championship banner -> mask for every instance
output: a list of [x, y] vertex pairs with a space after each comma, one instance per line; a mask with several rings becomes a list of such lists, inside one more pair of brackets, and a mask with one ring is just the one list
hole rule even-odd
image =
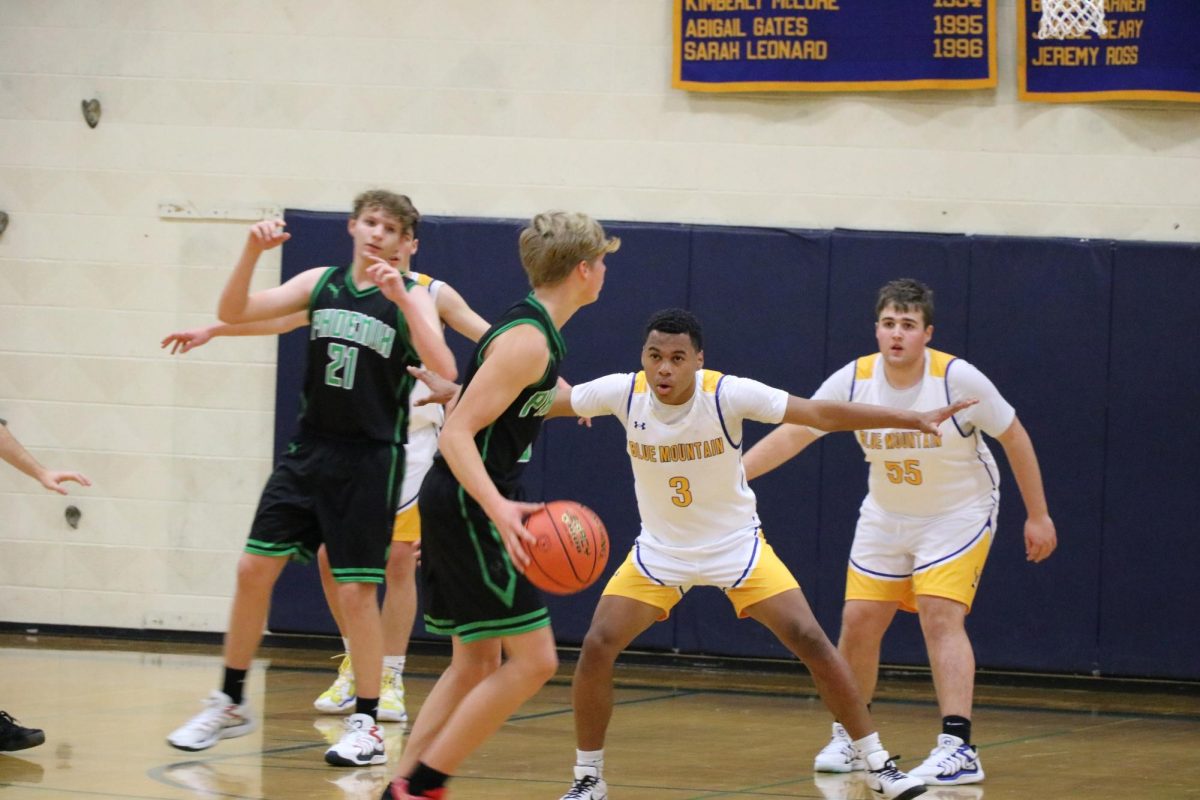
[[1018, 0], [1018, 95], [1021, 100], [1044, 102], [1088, 102], [1118, 100], [1142, 100], [1200, 102], [1200, 0], [1104, 0], [1106, 33], [1102, 36], [1090, 32], [1071, 39], [1037, 39], [1041, 13], [1041, 0]]
[[673, 86], [680, 89], [710, 92], [785, 91], [891, 91], [929, 89], [965, 90], [996, 87], [996, 51], [995, 0], [674, 0]]

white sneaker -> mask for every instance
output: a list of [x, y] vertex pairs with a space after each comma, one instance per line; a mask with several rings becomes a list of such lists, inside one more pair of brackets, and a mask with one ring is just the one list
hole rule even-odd
[[345, 654], [339, 667], [337, 677], [331, 686], [320, 695], [313, 703], [315, 708], [323, 713], [338, 714], [352, 713], [356, 702], [356, 689], [354, 675], [350, 655]]
[[985, 776], [976, 748], [965, 743], [961, 738], [945, 733], [938, 735], [937, 745], [923, 763], [911, 771], [911, 775], [921, 778], [927, 785], [935, 785], [946, 786], [975, 783], [983, 780]]
[[909, 800], [925, 793], [926, 789], [923, 780], [900, 771], [885, 749], [867, 755], [865, 759], [867, 768], [867, 784], [876, 795], [887, 800]]
[[570, 790], [562, 796], [559, 800], [607, 800], [607, 784], [600, 775], [599, 771], [596, 767], [576, 765], [574, 769], [574, 783]]
[[821, 772], [844, 773], [865, 770], [865, 765], [862, 759], [856, 756], [852, 741], [844, 728], [840, 723], [834, 722], [832, 726], [832, 733], [831, 740], [817, 755], [814, 760], [814, 771]]
[[219, 690], [213, 690], [205, 701], [206, 708], [168, 736], [167, 741], [173, 747], [188, 751], [200, 751], [213, 746], [221, 739], [238, 737], [252, 732], [256, 727], [247, 703], [235, 704], [229, 696]]
[[387, 759], [382, 733], [370, 715], [354, 713], [348, 716], [344, 722], [344, 731], [339, 741], [325, 752], [325, 762], [335, 766], [366, 766], [386, 763]]
[[378, 707], [378, 717], [379, 721], [406, 723], [408, 719], [405, 703], [405, 695], [402, 676], [393, 670], [385, 667]]

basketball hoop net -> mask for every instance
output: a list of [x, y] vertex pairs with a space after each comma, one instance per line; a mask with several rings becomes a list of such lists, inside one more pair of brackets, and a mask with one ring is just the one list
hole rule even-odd
[[1104, 21], [1104, 0], [1041, 0], [1042, 9], [1040, 25], [1037, 35], [1038, 39], [1060, 39], [1080, 37], [1091, 31], [1103, 36], [1107, 30]]

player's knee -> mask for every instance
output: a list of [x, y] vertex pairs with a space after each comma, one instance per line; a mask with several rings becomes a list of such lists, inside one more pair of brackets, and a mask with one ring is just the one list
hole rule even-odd
[[602, 626], [594, 626], [586, 633], [581, 652], [581, 661], [615, 661], [623, 648], [623, 642], [612, 632], [607, 630]]
[[270, 588], [279, 572], [280, 565], [276, 563], [278, 559], [247, 553], [243, 553], [239, 559], [237, 567], [237, 585], [244, 590]]
[[530, 653], [522, 661], [522, 669], [528, 677], [531, 683], [535, 683], [539, 686], [547, 682], [556, 674], [559, 664], [558, 656], [554, 649], [551, 648]]
[[410, 542], [393, 542], [386, 567], [386, 573], [388, 581], [405, 580], [415, 576], [416, 562], [415, 549]]
[[810, 622], [797, 620], [790, 623], [781, 633], [785, 643], [796, 654], [807, 662], [827, 660], [835, 655], [836, 650], [824, 632], [815, 621]]

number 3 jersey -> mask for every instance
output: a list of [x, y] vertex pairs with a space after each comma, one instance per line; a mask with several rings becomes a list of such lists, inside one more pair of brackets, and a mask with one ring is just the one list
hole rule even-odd
[[572, 387], [571, 401], [574, 412], [585, 417], [613, 414], [625, 425], [628, 451], [635, 479], [635, 492], [642, 524], [640, 539], [650, 541], [656, 549], [684, 556], [716, 552], [747, 532], [752, 536], [759, 526], [755, 496], [747, 483], [741, 457], [743, 419], [780, 423], [786, 409], [787, 393], [753, 380], [724, 375], [708, 369], [696, 372], [694, 396], [688, 402], [674, 407], [658, 401], [643, 372], [610, 375]]
[[[309, 306], [309, 336], [306, 373], [302, 396], [301, 425], [302, 431], [350, 439], [367, 439], [401, 445], [406, 439], [410, 394], [415, 379], [405, 369], [419, 364], [403, 312], [375, 286], [359, 290], [354, 284], [349, 267], [331, 267], [320, 277], [312, 293]], [[405, 286], [408, 291], [417, 283], [405, 277]]]
[[831, 375], [813, 396], [814, 400], [851, 401], [916, 411], [932, 410], [965, 398], [979, 398], [979, 402], [942, 423], [940, 435], [900, 429], [873, 429], [854, 432], [869, 465], [867, 502], [886, 512], [910, 516], [933, 516], [980, 503], [991, 504], [998, 498], [999, 474], [992, 455], [979, 431], [995, 437], [1007, 431], [1016, 414], [987, 377], [966, 361], [926, 347], [924, 376], [920, 382], [909, 389], [897, 390], [887, 382], [881, 353], [860, 357]]

